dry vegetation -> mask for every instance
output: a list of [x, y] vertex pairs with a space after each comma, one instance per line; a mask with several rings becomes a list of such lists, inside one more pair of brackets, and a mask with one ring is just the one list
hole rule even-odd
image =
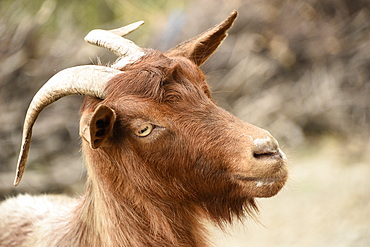
[[80, 192], [84, 181], [84, 169], [79, 155], [78, 120], [79, 97], [69, 97], [50, 107], [45, 111], [35, 125], [29, 168], [20, 187], [14, 190], [12, 183], [21, 137], [21, 128], [25, 112], [32, 97], [39, 87], [51, 76], [63, 68], [81, 64], [96, 63], [97, 54], [105, 64], [115, 58], [101, 49], [85, 44], [82, 37], [93, 28], [112, 28], [142, 19], [146, 21], [146, 25], [130, 37], [142, 46], [165, 50], [175, 44], [200, 32], [222, 19], [233, 9], [237, 9], [240, 15], [226, 42], [204, 67], [214, 91], [214, 96], [221, 105], [243, 119], [270, 130], [285, 147], [292, 162], [292, 178], [285, 190], [275, 198], [261, 201], [261, 221], [264, 226], [248, 221], [246, 229], [236, 228], [226, 241], [220, 236], [217, 241], [240, 246], [281, 246], [370, 246], [370, 155], [369, 128], [370, 122], [370, 2], [363, 0], [285, 0], [267, 1], [250, 0], [144, 1], [58, 1], [54, 0], [40, 1], [2, 0], [0, 7], [0, 196], [5, 197], [20, 192]]

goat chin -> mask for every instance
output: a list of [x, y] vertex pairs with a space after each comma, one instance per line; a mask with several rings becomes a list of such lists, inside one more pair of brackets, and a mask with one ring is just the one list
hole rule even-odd
[[199, 67], [212, 54], [225, 38], [237, 15], [235, 10], [220, 24], [164, 53], [149, 49], [143, 49], [122, 37], [140, 26], [141, 22], [110, 31], [94, 31], [84, 38], [90, 43], [107, 48], [119, 56], [118, 62], [110, 68], [92, 65], [74, 67], [61, 71], [54, 76], [37, 92], [28, 109], [24, 126], [20, 156], [18, 161], [15, 185], [19, 184], [26, 166], [32, 133], [32, 127], [42, 109], [64, 96], [75, 94], [86, 95], [81, 108], [80, 133], [82, 140], [82, 151], [85, 157], [88, 176], [84, 195], [77, 199], [60, 196], [35, 196], [23, 195], [7, 200], [0, 205], [0, 247], [84, 247], [99, 246], [106, 247], [127, 246], [134, 247], [151, 246], [208, 247], [207, 232], [202, 221], [207, 219], [220, 226], [246, 216], [253, 216], [257, 209], [254, 197], [271, 197], [280, 191], [287, 178], [286, 158], [276, 141], [269, 132], [239, 119], [221, 108], [213, 101], [205, 76]]

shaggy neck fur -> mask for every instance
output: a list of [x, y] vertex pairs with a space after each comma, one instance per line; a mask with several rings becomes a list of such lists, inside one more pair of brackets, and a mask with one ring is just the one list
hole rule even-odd
[[[207, 246], [203, 227], [199, 222], [200, 216], [196, 207], [190, 204], [186, 205], [171, 201], [152, 200], [128, 188], [125, 189], [117, 188], [113, 190], [106, 187], [112, 184], [105, 183], [103, 178], [97, 179], [92, 176], [103, 176], [106, 174], [96, 174], [90, 172], [91, 175], [88, 179], [85, 196], [76, 210], [74, 214], [73, 224], [72, 228], [79, 229], [77, 233], [73, 233], [79, 235], [79, 246], [129, 246], [133, 247], [138, 246], [159, 246], [200, 247]], [[115, 167], [115, 164], [107, 164], [108, 160], [104, 160], [99, 164], [92, 164], [87, 167], [100, 167], [102, 164], [106, 167]]]
[[[237, 184], [230, 182], [229, 175], [222, 166], [223, 157], [234, 156], [233, 145], [227, 145], [230, 149], [208, 152], [198, 150], [217, 150], [218, 146], [223, 147], [225, 143], [235, 143], [233, 136], [219, 136], [223, 132], [213, 128], [216, 132], [208, 137], [199, 132], [209, 127], [209, 122], [205, 121], [204, 115], [213, 115], [221, 119], [229, 119], [230, 115], [215, 106], [210, 98], [204, 75], [189, 61], [178, 58], [170, 60], [154, 50], [151, 55], [126, 70], [124, 74], [112, 80], [108, 86], [109, 97], [103, 103], [113, 109], [121, 109], [124, 105], [123, 111], [118, 111], [113, 134], [105, 146], [92, 150], [87, 142], [83, 140], [82, 149], [85, 154], [89, 178], [87, 184], [85, 196], [75, 213], [73, 221], [77, 224], [73, 229], [80, 229], [78, 233], [80, 246], [154, 246], [203, 247], [208, 246], [206, 239], [206, 231], [200, 222], [208, 219], [221, 226], [245, 215], [251, 214], [256, 208], [253, 198], [240, 192]], [[130, 127], [133, 120], [143, 118], [141, 111], [151, 112], [153, 119], [167, 111], [166, 102], [171, 102], [172, 110], [165, 119], [171, 116], [171, 123], [177, 123], [179, 129], [173, 129], [173, 134], [177, 131], [186, 136], [203, 136], [203, 141], [188, 142], [179, 135], [177, 139], [173, 139], [171, 132], [165, 132], [158, 142], [143, 144], [130, 136]], [[84, 116], [95, 109], [102, 101], [87, 97], [81, 109]], [[186, 116], [191, 116], [190, 121], [186, 121]], [[199, 103], [192, 108], [192, 102]], [[154, 109], [147, 109], [148, 105]], [[146, 104], [139, 102], [151, 102]]]

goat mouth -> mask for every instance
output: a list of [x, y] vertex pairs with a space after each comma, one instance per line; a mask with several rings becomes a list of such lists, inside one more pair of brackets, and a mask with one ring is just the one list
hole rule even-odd
[[287, 180], [288, 174], [286, 170], [282, 170], [275, 174], [268, 176], [257, 177], [240, 174], [235, 174], [233, 177], [242, 190], [243, 195], [246, 196], [256, 198], [266, 198], [271, 197], [275, 195], [282, 189], [285, 184]]
[[282, 180], [281, 178], [265, 177], [267, 178], [253, 177], [248, 177], [241, 175], [236, 175], [233, 177], [237, 180], [245, 181], [250, 182], [256, 182], [271, 183], [278, 182]]
[[234, 179], [245, 182], [255, 182], [257, 187], [272, 185], [276, 183], [284, 183], [286, 180], [287, 176], [285, 175], [270, 177], [252, 177], [244, 176], [240, 174], [238, 174], [234, 176]]

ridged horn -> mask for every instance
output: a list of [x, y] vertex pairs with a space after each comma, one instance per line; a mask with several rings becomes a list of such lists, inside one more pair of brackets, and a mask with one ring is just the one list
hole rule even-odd
[[134, 23], [133, 23], [120, 28], [109, 30], [108, 31], [115, 34], [120, 36], [123, 37], [134, 31], [140, 27], [140, 26], [144, 24], [144, 21], [139, 21]]
[[26, 114], [23, 130], [21, 149], [17, 165], [17, 170], [14, 185], [17, 186], [20, 182], [25, 169], [32, 135], [32, 128], [39, 114], [45, 107], [63, 97], [70, 95], [86, 95], [103, 99], [106, 97], [105, 89], [106, 83], [115, 76], [124, 72], [112, 68], [93, 65], [84, 65], [65, 69], [59, 72], [47, 81], [36, 94], [32, 100]]
[[139, 21], [123, 27], [116, 29], [110, 30], [106, 30], [96, 29], [89, 32], [85, 37], [85, 41], [91, 44], [108, 49], [119, 57], [119, 60], [111, 67], [118, 69], [122, 69], [126, 64], [135, 62], [140, 58], [145, 55], [144, 50], [131, 41], [122, 37], [130, 33], [135, 30], [139, 27], [145, 22]]

